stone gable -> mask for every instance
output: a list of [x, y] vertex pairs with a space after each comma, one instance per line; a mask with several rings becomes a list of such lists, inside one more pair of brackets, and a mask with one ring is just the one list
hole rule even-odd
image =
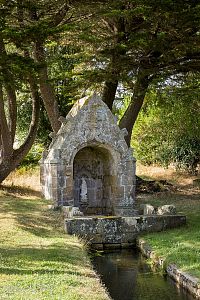
[[80, 99], [73, 107], [66, 117], [62, 119], [62, 125], [60, 129], [53, 139], [48, 151], [45, 151], [41, 163], [41, 179], [42, 191], [47, 199], [53, 199], [58, 206], [76, 206], [85, 214], [130, 215], [134, 212], [133, 208], [135, 191], [135, 161], [132, 155], [132, 150], [128, 148], [124, 138], [125, 130], [120, 130], [113, 115], [104, 102], [98, 96], [94, 95], [93, 97]]

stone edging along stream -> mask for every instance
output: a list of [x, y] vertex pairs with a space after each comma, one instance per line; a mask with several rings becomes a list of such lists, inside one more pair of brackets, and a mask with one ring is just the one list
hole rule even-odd
[[[168, 275], [169, 276], [175, 280], [178, 284], [184, 288], [189, 292], [195, 297], [200, 300], [200, 283], [198, 279], [182, 271], [174, 264], [169, 264], [165, 269]], [[152, 260], [156, 265], [157, 266], [161, 268], [164, 268], [164, 260], [162, 257], [158, 257], [153, 250], [143, 239], [139, 238], [137, 240], [137, 246], [143, 255]]]

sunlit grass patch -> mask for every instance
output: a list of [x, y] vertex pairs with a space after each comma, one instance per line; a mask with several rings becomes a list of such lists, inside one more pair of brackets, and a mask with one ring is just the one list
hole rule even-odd
[[165, 258], [165, 264], [175, 263], [179, 268], [188, 273], [199, 278], [200, 279], [200, 209], [200, 194], [198, 190], [192, 189], [186, 191], [183, 189], [175, 192], [161, 193], [150, 195], [143, 195], [138, 197], [138, 201], [142, 203], [149, 203], [155, 206], [158, 206], [166, 204], [174, 204], [177, 208], [178, 212], [187, 215], [187, 225], [179, 228], [158, 233], [152, 233], [144, 236], [144, 239], [150, 244], [157, 255]]
[[31, 197], [14, 196], [5, 191], [0, 191], [0, 226], [1, 230], [0, 241], [0, 299], [11, 299], [16, 300], [39, 299], [68, 299], [72, 300], [85, 299], [109, 299], [91, 267], [89, 260], [86, 254], [85, 246], [76, 237], [66, 235], [63, 228], [63, 221], [60, 216], [60, 212], [52, 211], [47, 209], [47, 202], [36, 197]]
[[24, 192], [23, 195], [26, 191], [28, 193], [26, 194], [35, 195], [33, 194], [39, 195], [38, 192], [40, 192], [40, 174], [39, 176], [40, 170], [38, 165], [37, 167], [27, 170], [23, 168], [20, 168], [10, 173], [10, 175], [8, 176], [4, 182], [5, 186], [9, 187], [9, 191], [12, 191], [16, 193]]
[[136, 171], [137, 175], [145, 179], [158, 180], [166, 180], [174, 184], [184, 186], [188, 185], [192, 185], [193, 181], [196, 177], [194, 175], [190, 175], [184, 172], [178, 171], [172, 166], [170, 166], [166, 168], [159, 166], [149, 166], [147, 165], [145, 166], [137, 162]]

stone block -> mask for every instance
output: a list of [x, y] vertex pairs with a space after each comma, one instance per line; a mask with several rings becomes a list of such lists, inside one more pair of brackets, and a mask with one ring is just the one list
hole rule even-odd
[[121, 248], [124, 249], [130, 249], [135, 247], [135, 243], [121, 243]]
[[127, 243], [133, 244], [137, 243], [136, 242], [137, 235], [135, 234], [134, 234], [130, 237], [129, 237], [127, 241], [129, 242]]
[[122, 218], [123, 220], [122, 232], [123, 232], [127, 235], [129, 233], [133, 234], [138, 232], [137, 219], [134, 217], [124, 217]]
[[67, 187], [69, 188], [64, 188], [64, 191], [63, 192], [66, 196], [67, 201], [70, 200], [72, 200], [74, 195], [73, 196], [73, 191], [72, 187]]
[[141, 207], [142, 211], [143, 209], [143, 214], [146, 215], [151, 215], [156, 213], [155, 209], [152, 205], [148, 204], [142, 204]]
[[158, 216], [148, 216], [141, 218], [142, 220], [143, 221], [139, 224], [140, 230], [141, 231], [153, 232], [162, 231], [164, 226], [163, 218]]
[[70, 218], [79, 216], [83, 216], [83, 214], [78, 207], [70, 206], [62, 206], [62, 210], [64, 214], [64, 215], [66, 218]]
[[123, 186], [127, 184], [129, 183], [127, 183], [128, 181], [128, 176], [124, 174], [122, 174], [121, 177], [121, 185], [123, 185]]
[[131, 206], [134, 206], [132, 205], [125, 207], [116, 207], [114, 211], [115, 215], [124, 217], [128, 217], [137, 216], [138, 214], [138, 210], [137, 210]]
[[52, 177], [49, 183], [50, 187], [53, 189], [58, 189], [58, 185], [59, 187], [58, 182], [58, 178], [56, 177]]
[[92, 245], [91, 243], [91, 248], [97, 250], [103, 250], [103, 244], [101, 243], [93, 243]]
[[65, 220], [65, 227], [64, 225], [65, 229], [66, 233], [67, 231], [67, 234], [71, 235], [75, 234], [74, 233], [73, 227], [72, 220], [67, 220], [69, 219]]
[[173, 205], [165, 205], [158, 207], [157, 212], [158, 215], [172, 215], [176, 214], [176, 207]]
[[60, 155], [61, 153], [60, 149], [51, 149], [50, 152], [51, 157], [55, 159], [60, 159]]
[[163, 230], [167, 229], [174, 228], [185, 225], [186, 223], [186, 216], [180, 215], [164, 215], [166, 216], [162, 216], [163, 220]]
[[93, 237], [92, 243], [97, 244], [102, 244], [103, 242], [102, 234], [96, 233]]
[[167, 266], [166, 270], [168, 275], [175, 280], [178, 284], [179, 285], [183, 287], [191, 293], [196, 299], [200, 299], [200, 286], [199, 279], [188, 274], [179, 269], [178, 268], [175, 264], [171, 264]]
[[60, 191], [56, 188], [51, 188], [51, 195], [52, 199], [54, 199], [58, 201], [60, 197]]
[[138, 234], [139, 233], [131, 232], [123, 232], [125, 233], [121, 234], [121, 243], [135, 243], [136, 238]]
[[104, 242], [103, 247], [105, 250], [109, 250], [120, 249], [121, 247], [121, 243], [105, 243]]
[[73, 187], [74, 181], [73, 182], [73, 177], [71, 176], [67, 176], [65, 177], [67, 189], [69, 187]]
[[67, 167], [66, 165], [64, 169], [66, 176], [70, 176], [72, 174], [73, 170], [71, 166]]
[[58, 173], [58, 171], [57, 166], [49, 166], [51, 167], [47, 170], [46, 168], [46, 173], [49, 175], [51, 175], [51, 177], [57, 177]]
[[58, 179], [58, 186], [61, 188], [65, 188], [66, 186], [66, 180], [64, 176], [59, 176]]
[[104, 244], [105, 243], [117, 243], [121, 242], [121, 220], [118, 218], [111, 219], [109, 218], [104, 218], [100, 220], [97, 221], [103, 223], [101, 224], [103, 233], [102, 235]]

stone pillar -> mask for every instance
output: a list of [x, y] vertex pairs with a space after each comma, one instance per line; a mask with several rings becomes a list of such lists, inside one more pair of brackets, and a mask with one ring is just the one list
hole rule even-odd
[[73, 206], [74, 204], [74, 196], [73, 191], [74, 187], [73, 174], [73, 165], [69, 165], [65, 162], [63, 162], [63, 173], [64, 183], [65, 183], [62, 190], [63, 204], [63, 205], [68, 206]]
[[41, 167], [41, 179], [42, 191], [46, 199], [51, 199], [54, 201], [54, 205], [57, 206], [62, 206], [64, 203], [63, 191], [66, 185], [66, 180], [64, 172], [64, 167], [62, 159], [60, 157], [60, 150], [58, 149], [53, 149], [49, 155], [50, 155], [50, 159], [46, 160], [45, 161], [45, 156], [44, 154], [43, 158], [40, 163]]
[[118, 180], [118, 184], [116, 196], [116, 200], [114, 210], [115, 215], [122, 216], [133, 216], [139, 213], [135, 210], [134, 206], [135, 200], [135, 187], [136, 183], [135, 178], [135, 163], [136, 163], [135, 159], [132, 155], [133, 149], [129, 148], [126, 154], [121, 161], [120, 170]]
[[44, 150], [42, 154], [42, 157], [39, 162], [40, 166], [40, 177], [41, 191], [44, 196], [45, 196], [45, 159], [47, 158], [48, 152], [47, 150]]

